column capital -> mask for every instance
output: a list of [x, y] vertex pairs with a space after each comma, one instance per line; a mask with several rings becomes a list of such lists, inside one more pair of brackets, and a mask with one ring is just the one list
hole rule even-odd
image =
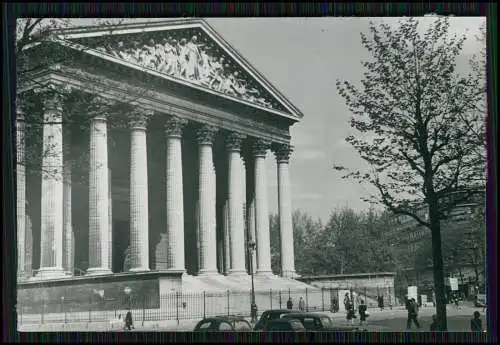
[[66, 95], [58, 90], [56, 85], [51, 84], [39, 89], [35, 92], [42, 98], [42, 106], [44, 111], [52, 111], [61, 113], [63, 110], [63, 97]]
[[228, 151], [234, 151], [239, 152], [241, 149], [241, 145], [243, 141], [246, 137], [247, 136], [238, 132], [230, 132], [226, 138], [225, 140], [225, 144]]
[[219, 129], [218, 127], [204, 124], [196, 131], [196, 140], [199, 145], [212, 145], [215, 139], [215, 136]]
[[253, 142], [251, 146], [252, 150], [252, 153], [253, 157], [259, 157], [266, 156], [267, 152], [271, 145], [271, 142], [267, 140], [260, 138], [256, 138]]
[[129, 125], [132, 130], [146, 130], [148, 122], [153, 115], [155, 113], [151, 110], [143, 109], [135, 109], [129, 113]]
[[288, 163], [289, 161], [290, 156], [294, 149], [292, 145], [288, 144], [272, 144], [272, 149], [275, 155], [276, 159], [278, 163]]
[[111, 112], [111, 108], [117, 105], [117, 101], [97, 95], [93, 97], [87, 109], [88, 115], [89, 113], [90, 120], [94, 120], [105, 121], [110, 117]]
[[164, 129], [166, 137], [175, 137], [179, 138], [182, 137], [182, 132], [184, 128], [187, 124], [189, 122], [185, 119], [177, 116], [168, 116], [164, 124]]

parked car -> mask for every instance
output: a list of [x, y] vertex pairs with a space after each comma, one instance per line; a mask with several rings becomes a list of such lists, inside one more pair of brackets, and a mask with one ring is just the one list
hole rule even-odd
[[290, 319], [280, 318], [278, 319], [268, 320], [264, 329], [261, 330], [268, 332], [278, 331], [283, 332], [283, 331], [290, 332], [303, 332], [307, 330], [300, 321], [296, 319]]
[[256, 331], [264, 330], [266, 327], [268, 322], [272, 320], [280, 319], [283, 315], [294, 312], [293, 310], [287, 309], [270, 309], [272, 310], [267, 310], [262, 313], [260, 318], [258, 322], [255, 324], [254, 329]]
[[218, 316], [216, 317], [212, 317], [206, 318], [200, 321], [194, 328], [194, 332], [214, 332], [227, 331], [231, 332], [246, 331], [252, 331], [252, 327], [250, 323], [242, 317], [238, 316]]
[[323, 313], [305, 312], [307, 313], [290, 313], [282, 316], [285, 319], [296, 319], [300, 321], [303, 325], [307, 331], [360, 331], [359, 327], [355, 326], [335, 326], [333, 320], [327, 314]]

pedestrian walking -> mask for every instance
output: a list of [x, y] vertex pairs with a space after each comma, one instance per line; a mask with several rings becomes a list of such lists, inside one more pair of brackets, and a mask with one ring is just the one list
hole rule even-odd
[[471, 331], [474, 332], [483, 332], [482, 321], [480, 318], [480, 313], [477, 311], [476, 310], [473, 314], [473, 319], [471, 319], [470, 323]]
[[338, 312], [339, 310], [339, 305], [337, 297], [333, 297], [332, 301], [331, 302], [331, 312], [334, 313]]
[[358, 310], [360, 317], [360, 326], [362, 325], [366, 325], [366, 319], [369, 315], [367, 311], [367, 307], [364, 303], [364, 300], [361, 300], [359, 305]]
[[356, 319], [354, 304], [349, 295], [349, 293], [346, 293], [345, 296], [344, 300], [344, 304], [346, 311], [347, 314], [346, 317], [349, 323], [352, 324], [354, 323], [354, 319]]
[[384, 310], [384, 303], [383, 296], [378, 296], [377, 301], [378, 299], [378, 305], [381, 311]]
[[130, 330], [134, 329], [132, 317], [131, 311], [130, 310], [126, 313], [125, 320], [125, 330]]
[[430, 326], [430, 331], [438, 331], [437, 316], [435, 313], [432, 317], [432, 322]]
[[287, 309], [291, 310], [292, 308], [293, 310], [293, 302], [290, 296], [287, 302]]
[[298, 303], [299, 310], [303, 312], [305, 309], [305, 300], [304, 302], [302, 295], [299, 300], [299, 305]]
[[417, 319], [418, 315], [418, 306], [416, 301], [413, 297], [409, 300], [408, 309], [407, 330], [411, 328], [412, 321], [416, 326], [419, 330], [420, 326], [420, 325]]

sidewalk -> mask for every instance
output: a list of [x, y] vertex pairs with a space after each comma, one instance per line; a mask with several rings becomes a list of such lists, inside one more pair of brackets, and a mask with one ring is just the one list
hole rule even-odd
[[[123, 330], [111, 327], [110, 320], [105, 321], [87, 322], [56, 323], [34, 324], [23, 324], [18, 327], [19, 331], [29, 332], [50, 331], [95, 331], [99, 332], [106, 331], [123, 331]], [[141, 319], [134, 321], [135, 331], [191, 331], [202, 318], [195, 319], [173, 320], [144, 321], [144, 326]], [[381, 310], [378, 308], [370, 308], [368, 311], [370, 315], [369, 320], [374, 321], [406, 317], [407, 312], [405, 308], [399, 306], [392, 309]], [[463, 315], [472, 316], [473, 312], [477, 310], [482, 311], [482, 308], [476, 308], [465, 305], [459, 309], [452, 305], [447, 305], [447, 316]], [[328, 314], [337, 325], [343, 325], [347, 323], [345, 312], [332, 313], [329, 311], [320, 311], [316, 310], [315, 312]], [[431, 307], [424, 307], [419, 310], [419, 316], [429, 316], [436, 313], [435, 308]]]

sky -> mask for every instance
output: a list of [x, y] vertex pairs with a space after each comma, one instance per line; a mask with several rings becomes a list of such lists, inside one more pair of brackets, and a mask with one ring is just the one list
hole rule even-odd
[[[343, 100], [337, 93], [336, 84], [337, 79], [347, 80], [356, 83], [360, 81], [363, 75], [361, 59], [368, 57], [367, 52], [361, 45], [360, 32], [368, 33], [369, 22], [383, 22], [396, 26], [400, 18], [338, 17], [316, 18], [210, 18], [206, 20], [216, 31], [304, 114], [302, 119], [291, 127], [292, 144], [295, 150], [290, 159], [290, 167], [292, 195], [292, 207], [326, 222], [332, 210], [347, 206], [359, 211], [368, 209], [370, 205], [360, 199], [374, 191], [368, 187], [344, 179], [331, 167], [335, 164], [355, 168], [363, 168], [363, 162], [343, 139], [350, 133], [348, 121], [351, 115]], [[458, 62], [458, 70], [466, 71], [468, 58], [479, 51], [480, 47], [474, 38], [485, 19], [481, 17], [451, 17], [450, 34], [464, 34], [468, 37], [463, 49], [463, 57]], [[274, 157], [270, 152], [267, 157], [269, 212], [277, 213], [277, 171]], [[420, 27], [422, 31], [433, 21], [433, 17], [419, 17]], [[89, 19], [75, 19], [74, 25], [89, 25]]]

